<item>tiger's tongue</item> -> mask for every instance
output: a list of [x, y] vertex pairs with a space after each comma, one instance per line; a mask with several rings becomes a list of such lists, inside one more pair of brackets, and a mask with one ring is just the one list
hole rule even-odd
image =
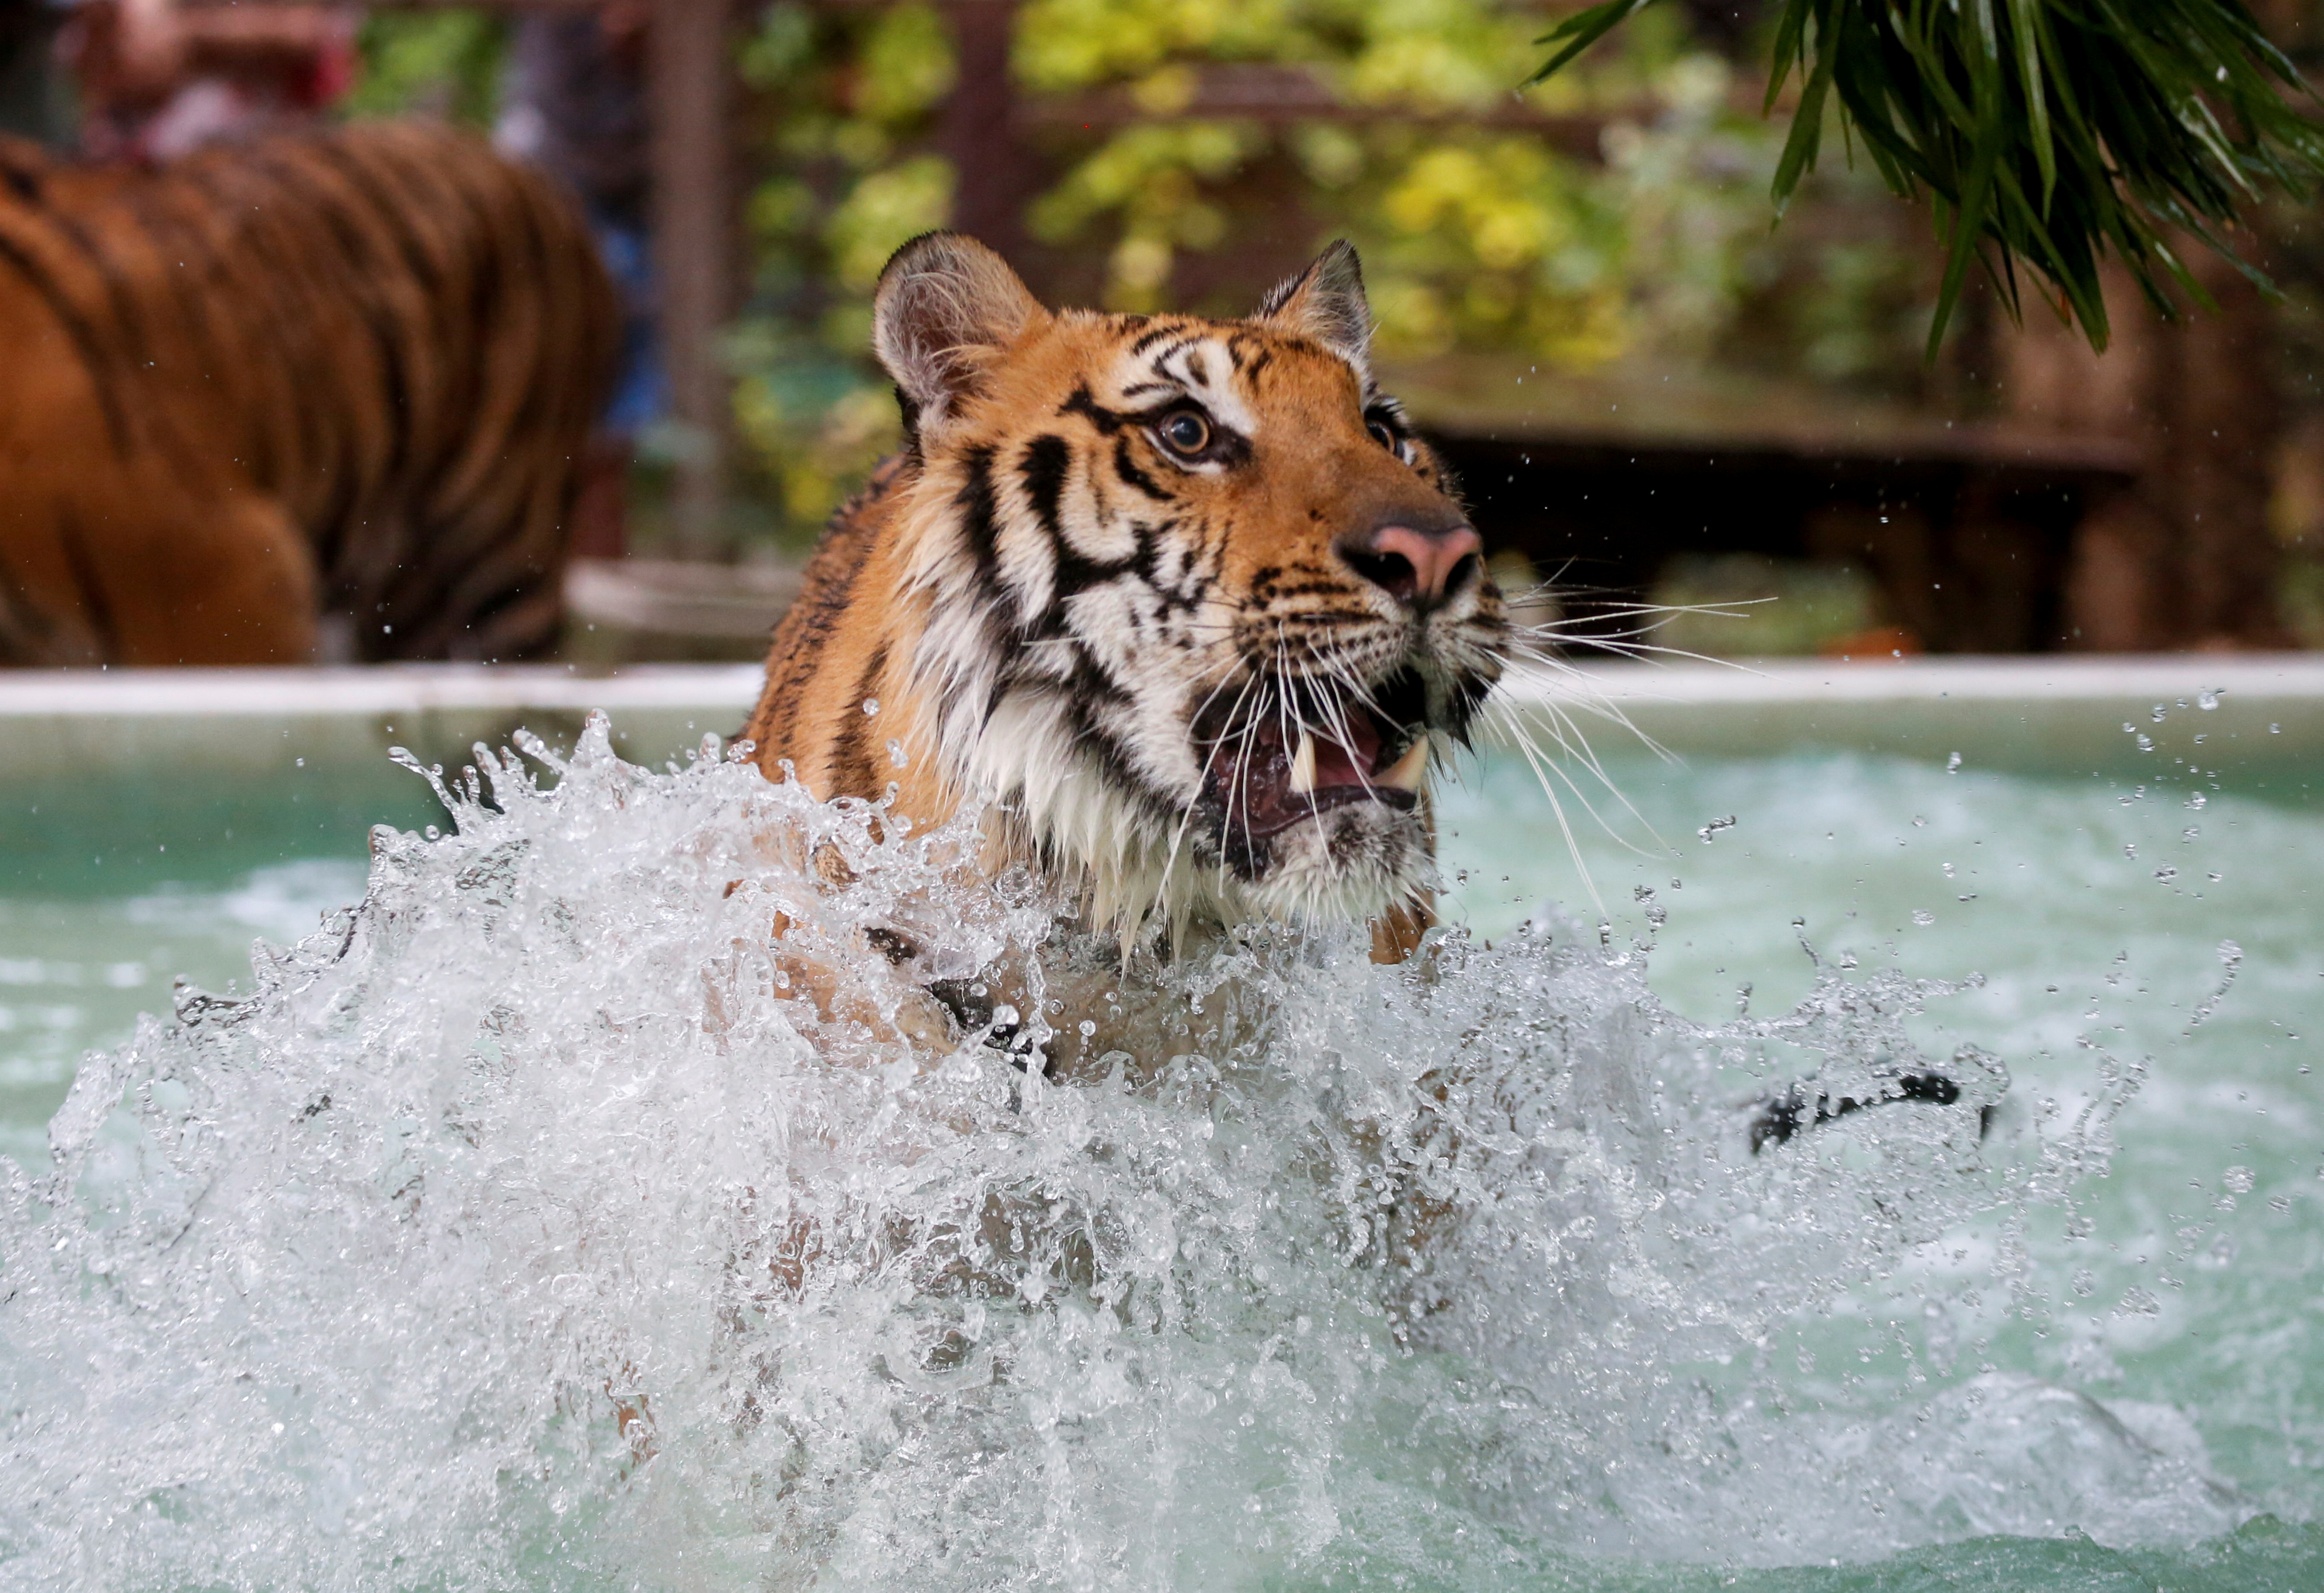
[[1380, 738], [1368, 723], [1360, 727], [1351, 727], [1359, 746], [1353, 749], [1319, 736], [1312, 739], [1314, 763], [1312, 787], [1317, 789], [1369, 784], [1378, 755]]

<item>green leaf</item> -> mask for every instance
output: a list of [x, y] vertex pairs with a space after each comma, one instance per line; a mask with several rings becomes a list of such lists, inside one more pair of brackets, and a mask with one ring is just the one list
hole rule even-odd
[[2041, 0], [2007, 0], [2011, 26], [2011, 37], [2027, 113], [2029, 139], [2042, 180], [2042, 207], [2046, 214], [2056, 182], [2056, 161], [2050, 124], [2043, 60]]
[[[1773, 179], [1771, 191], [1778, 215], [1784, 208], [1802, 178], [1814, 167], [1819, 149], [1824, 108], [1836, 64], [1834, 51], [1819, 51], [1805, 85]], [[1827, 0], [1825, 18], [1818, 21], [1816, 43], [1821, 44], [1822, 29], [1830, 24], [1830, 15], [1839, 5]], [[1802, 3], [1794, 8], [1803, 14], [1803, 24], [1810, 6]]]
[[1565, 41], [1565, 46], [1519, 87], [1531, 87], [1548, 78], [1583, 52], [1628, 16], [1652, 4], [1654, 0], [1608, 0], [1577, 14], [1534, 42], [1539, 46]]

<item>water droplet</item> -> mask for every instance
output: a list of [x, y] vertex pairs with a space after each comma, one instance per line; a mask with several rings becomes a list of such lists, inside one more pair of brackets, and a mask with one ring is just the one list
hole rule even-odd
[[863, 713], [868, 716], [875, 716], [881, 712], [881, 704], [877, 698], [865, 698], [862, 705]]
[[1720, 817], [1715, 817], [1695, 832], [1703, 843], [1710, 844], [1720, 832], [1734, 827], [1738, 822], [1737, 815], [1730, 815]]
[[2218, 708], [2221, 691], [2205, 689], [2198, 693], [2197, 706], [2203, 711], [2210, 711]]
[[1925, 909], [1914, 909], [1911, 915], [1912, 922], [1918, 926], [1928, 926], [1935, 923], [1935, 915]]
[[1950, 753], [1946, 768], [1948, 773], [1957, 772], [1962, 762], [1962, 756], [1957, 750]]
[[2207, 806], [2207, 797], [2201, 793], [2191, 794], [2184, 805], [2188, 809], [2200, 811]]
[[891, 738], [886, 743], [888, 753], [892, 766], [900, 769], [906, 767], [908, 759], [899, 740]]
[[2250, 1192], [2255, 1184], [2255, 1175], [2250, 1167], [2238, 1165], [2227, 1168], [2222, 1175], [2222, 1183], [2228, 1191], [2238, 1195]]

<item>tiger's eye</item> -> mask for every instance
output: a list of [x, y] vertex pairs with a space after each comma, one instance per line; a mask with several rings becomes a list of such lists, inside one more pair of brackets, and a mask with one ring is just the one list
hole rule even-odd
[[1166, 445], [1177, 453], [1190, 455], [1200, 452], [1211, 439], [1211, 427], [1204, 416], [1190, 410], [1180, 410], [1166, 418], [1157, 430]]
[[1385, 448], [1393, 453], [1400, 452], [1396, 435], [1384, 421], [1375, 419], [1367, 420], [1367, 429], [1371, 437]]

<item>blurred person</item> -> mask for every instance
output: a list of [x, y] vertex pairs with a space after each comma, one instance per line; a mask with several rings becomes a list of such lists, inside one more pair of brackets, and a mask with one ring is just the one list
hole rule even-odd
[[304, 122], [329, 106], [353, 84], [355, 68], [354, 13], [318, 5], [189, 5], [179, 0], [82, 0], [64, 34], [62, 46], [79, 88], [82, 151], [96, 159], [145, 163], [165, 161], [220, 139], [245, 136]]
[[616, 2], [593, 11], [527, 13], [513, 26], [503, 107], [493, 136], [501, 150], [557, 176], [578, 197], [623, 305], [623, 327], [617, 377], [589, 449], [573, 518], [570, 551], [577, 557], [620, 557], [625, 551], [626, 484], [638, 434], [667, 411], [668, 389], [658, 343], [656, 288], [649, 245], [650, 146], [645, 78], [647, 11], [641, 5]]

